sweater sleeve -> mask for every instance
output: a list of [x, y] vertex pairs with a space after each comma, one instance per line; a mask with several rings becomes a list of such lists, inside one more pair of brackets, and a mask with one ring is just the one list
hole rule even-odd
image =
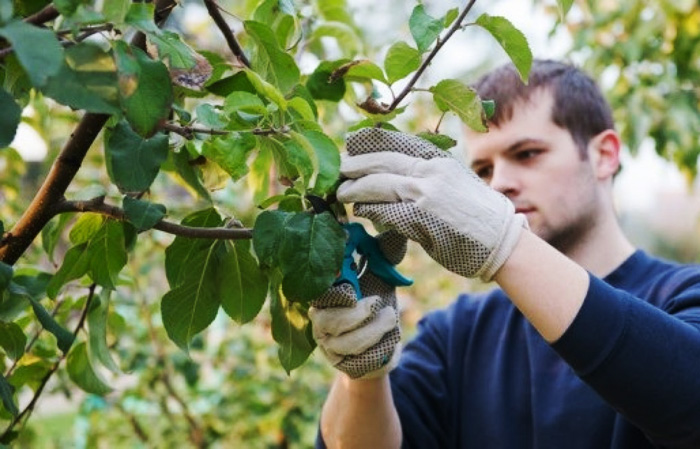
[[552, 346], [572, 367], [580, 377], [614, 408], [640, 429], [655, 443], [670, 448], [700, 448], [700, 289], [697, 285], [681, 291], [670, 303], [669, 311], [663, 310], [591, 276], [589, 290], [581, 309], [568, 329]]

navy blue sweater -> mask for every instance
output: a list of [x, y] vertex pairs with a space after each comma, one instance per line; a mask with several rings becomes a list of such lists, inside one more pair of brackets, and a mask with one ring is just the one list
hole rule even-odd
[[[480, 295], [461, 295], [449, 308], [428, 314], [419, 324], [418, 335], [405, 348], [399, 365], [391, 374], [392, 395], [402, 424], [404, 448], [585, 449], [700, 448], [700, 267], [679, 265], [652, 258], [639, 250], [602, 281], [592, 276], [584, 304], [564, 336], [549, 346], [499, 289]], [[316, 447], [325, 447], [320, 437]]]

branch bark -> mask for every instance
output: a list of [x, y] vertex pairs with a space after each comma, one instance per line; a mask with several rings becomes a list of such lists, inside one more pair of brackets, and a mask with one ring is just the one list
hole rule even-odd
[[[65, 192], [79, 170], [87, 152], [108, 119], [110, 115], [90, 113], [86, 113], [54, 162], [47, 177], [25, 212], [14, 226], [3, 238], [3, 244], [0, 248], [0, 261], [13, 266], [54, 215], [54, 206], [63, 200]], [[175, 4], [175, 0], [157, 0], [156, 5], [156, 23], [162, 23], [171, 11]], [[132, 44], [145, 49], [145, 35], [139, 32], [132, 40]], [[46, 17], [51, 17], [52, 10], [47, 7], [46, 12], [38, 19], [32, 20], [42, 20]]]
[[[170, 222], [165, 220], [161, 220], [153, 228], [174, 235], [192, 238], [219, 239], [227, 240], [242, 239], [251, 239], [253, 235], [252, 229], [248, 228], [239, 228], [217, 227], [208, 228], [198, 227], [190, 227]], [[126, 220], [125, 212], [121, 208], [103, 203], [103, 197], [99, 197], [94, 199], [85, 201], [61, 201], [53, 210], [56, 214], [72, 212], [90, 212], [102, 214], [121, 221]]]
[[245, 54], [219, 10], [219, 7], [215, 0], [203, 0], [210, 16], [222, 33], [229, 47], [240, 63], [247, 67], [250, 67], [250, 63]]

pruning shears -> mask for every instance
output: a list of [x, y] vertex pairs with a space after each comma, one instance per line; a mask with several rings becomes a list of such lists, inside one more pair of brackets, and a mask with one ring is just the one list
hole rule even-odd
[[[328, 202], [319, 196], [306, 195], [316, 213], [330, 212], [346, 231], [347, 238], [341, 270], [334, 284], [350, 283], [355, 290], [358, 300], [362, 298], [359, 284], [359, 280], [368, 270], [387, 284], [393, 286], [407, 286], [412, 285], [413, 281], [403, 276], [386, 258], [380, 248], [378, 239], [369, 234], [361, 223], [355, 222], [349, 222], [345, 219], [339, 219], [337, 214], [333, 212]], [[344, 210], [340, 211], [344, 215]]]

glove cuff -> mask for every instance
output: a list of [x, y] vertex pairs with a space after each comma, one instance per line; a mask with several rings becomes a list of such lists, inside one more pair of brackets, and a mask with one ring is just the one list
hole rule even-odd
[[517, 244], [523, 229], [529, 229], [525, 215], [521, 214], [513, 214], [508, 222], [503, 228], [503, 234], [499, 239], [499, 243], [493, 250], [481, 268], [476, 274], [483, 282], [490, 282], [501, 267], [509, 257]]

